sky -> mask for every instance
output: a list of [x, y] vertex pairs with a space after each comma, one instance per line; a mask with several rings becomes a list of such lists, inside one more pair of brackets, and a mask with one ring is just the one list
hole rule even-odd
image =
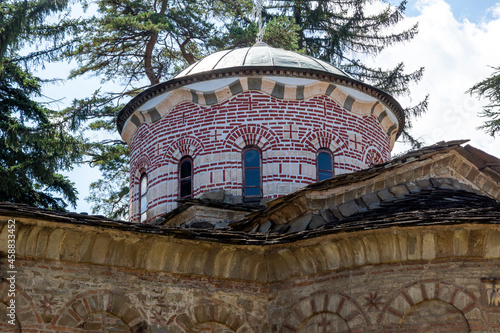
[[[411, 87], [411, 97], [397, 98], [403, 106], [413, 105], [429, 94], [430, 101], [427, 113], [421, 117], [413, 120], [412, 134], [429, 145], [444, 140], [470, 139], [470, 144], [500, 158], [500, 137], [496, 139], [477, 129], [484, 120], [478, 116], [486, 102], [465, 93], [474, 84], [492, 75], [493, 70], [490, 66], [500, 66], [500, 0], [408, 0], [405, 17], [399, 28], [419, 23], [419, 33], [413, 40], [388, 48], [376, 57], [366, 60], [382, 68], [390, 68], [403, 61], [408, 71], [412, 71], [424, 66], [425, 70], [424, 76], [418, 84]], [[65, 98], [62, 103], [69, 103], [74, 98], [88, 97], [101, 84], [97, 78], [87, 78], [70, 81], [59, 87], [53, 87], [46, 94], [54, 98]], [[65, 174], [75, 183], [79, 192], [79, 200], [75, 212], [91, 212], [91, 205], [84, 200], [89, 194], [88, 185], [99, 178], [100, 174], [98, 170], [87, 167], [81, 167]], [[44, 72], [63, 78], [66, 74], [60, 72], [62, 67], [57, 64], [49, 64]], [[409, 150], [410, 146], [397, 142], [393, 151], [393, 155]]]

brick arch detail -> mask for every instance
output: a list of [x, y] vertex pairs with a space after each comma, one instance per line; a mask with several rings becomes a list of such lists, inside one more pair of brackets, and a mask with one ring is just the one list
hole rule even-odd
[[142, 155], [131, 167], [131, 170], [130, 175], [134, 178], [129, 181], [133, 184], [138, 184], [142, 173], [148, 173], [148, 172], [151, 167], [151, 162], [150, 158], [146, 155]]
[[[25, 319], [27, 317], [30, 322], [39, 324], [43, 322], [42, 318], [38, 312], [34, 302], [32, 298], [20, 287], [16, 280], [16, 297], [15, 295], [16, 303], [16, 316], [20, 314], [24, 314]], [[8, 306], [8, 303], [12, 297], [8, 297], [9, 282], [5, 280], [0, 283], [0, 295], [5, 295], [5, 298], [0, 298], [0, 302], [4, 303]], [[22, 327], [22, 323], [18, 321], [21, 325]]]
[[84, 328], [85, 324], [85, 319], [91, 315], [99, 313], [106, 313], [118, 319], [128, 326], [131, 332], [143, 333], [150, 332], [149, 326], [147, 322], [145, 313], [139, 308], [133, 306], [131, 300], [127, 297], [123, 295], [106, 291], [87, 291], [89, 292], [81, 293], [69, 301], [53, 319], [51, 324], [55, 327], [61, 327]]
[[192, 136], [185, 136], [170, 144], [163, 156], [164, 161], [175, 164], [179, 162], [182, 157], [188, 155], [192, 157], [193, 159], [204, 151], [205, 148], [203, 142], [196, 138]]
[[277, 136], [275, 132], [259, 124], [243, 124], [233, 129], [226, 137], [223, 144], [224, 148], [236, 152], [240, 152], [246, 146], [258, 146], [263, 152], [277, 146]]
[[233, 305], [229, 305], [218, 301], [214, 301], [209, 303], [200, 303], [195, 305], [176, 317], [175, 321], [184, 331], [189, 332], [201, 325], [213, 326], [211, 325], [221, 326], [238, 333], [254, 332], [254, 330], [248, 323], [242, 311], [238, 311]]
[[480, 311], [482, 319], [486, 324], [488, 321], [486, 314], [479, 300], [469, 291], [466, 288], [447, 281], [435, 280], [430, 279], [415, 281], [406, 285], [401, 288], [386, 302], [378, 319], [376, 324], [393, 325], [397, 327], [401, 319], [408, 310], [416, 304], [426, 300], [439, 300], [451, 304], [461, 312], [470, 323], [471, 319], [470, 317], [471, 311], [476, 309]]
[[385, 162], [380, 151], [377, 147], [373, 146], [369, 146], [365, 151], [362, 160], [365, 164], [369, 166]]
[[287, 315], [279, 332], [283, 333], [296, 332], [304, 322], [315, 315], [323, 313], [329, 313], [336, 314], [346, 321], [350, 329], [355, 328], [356, 323], [363, 322], [365, 327], [370, 326], [370, 320], [368, 316], [359, 304], [353, 299], [347, 295], [340, 292], [332, 291], [319, 291], [301, 299], [293, 305]]
[[339, 155], [342, 151], [346, 149], [347, 145], [337, 136], [331, 132], [323, 130], [317, 131], [311, 131], [306, 134], [301, 141], [301, 143], [306, 143], [310, 147], [310, 151], [316, 153], [318, 149], [324, 148], [328, 148], [335, 155]]
[[[43, 321], [38, 311], [37, 310], [32, 298], [25, 293], [23, 289], [18, 286], [18, 282], [16, 280], [15, 295], [16, 317], [16, 322], [18, 323], [19, 329], [22, 329], [23, 323], [41, 324]], [[5, 280], [0, 283], [0, 295], [4, 295], [6, 298], [0, 298], [0, 302], [7, 306], [8, 306], [9, 302], [12, 297], [8, 296], [10, 285], [9, 281]], [[23, 314], [23, 322], [19, 321], [18, 316]]]

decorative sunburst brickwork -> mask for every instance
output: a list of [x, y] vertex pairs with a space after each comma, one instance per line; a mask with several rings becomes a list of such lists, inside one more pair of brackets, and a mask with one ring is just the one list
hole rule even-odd
[[227, 304], [207, 303], [195, 305], [186, 312], [181, 314], [176, 317], [176, 322], [182, 330], [184, 332], [200, 332], [223, 333], [230, 333], [235, 332], [240, 333], [255, 332], [246, 322], [242, 314], [238, 314], [235, 309]]
[[[193, 193], [195, 197], [212, 190], [224, 189], [237, 203], [242, 193], [242, 170], [241, 151], [247, 146], [258, 146], [262, 151], [262, 182], [264, 198], [275, 198], [292, 192], [316, 181], [316, 153], [319, 148], [329, 148], [334, 155], [335, 174], [357, 171], [368, 166], [367, 159], [368, 149], [377, 151], [377, 162], [387, 161], [390, 157], [390, 138], [373, 114], [358, 115], [345, 109], [329, 96], [320, 95], [304, 100], [284, 100], [260, 91], [244, 91], [220, 103], [206, 106], [190, 102], [183, 102], [175, 106], [162, 118], [153, 123], [142, 123], [135, 132], [131, 145], [131, 168], [133, 172], [130, 185], [132, 198], [130, 216], [132, 221], [138, 221], [139, 182], [138, 169], [145, 155], [149, 160], [148, 173], [151, 189], [148, 193], [148, 219], [152, 220], [177, 206], [178, 194], [178, 160], [185, 155], [193, 156], [194, 170]], [[372, 162], [372, 153], [368, 162]]]
[[308, 332], [312, 333], [333, 332], [350, 332], [352, 327], [366, 327], [369, 320], [360, 306], [348, 296], [342, 293], [321, 291], [314, 294], [296, 303], [291, 309], [285, 320], [280, 332], [284, 333], [295, 332]]
[[80, 328], [84, 331], [95, 331], [110, 330], [114, 332], [148, 332], [148, 326], [143, 316], [131, 303], [129, 299], [124, 296], [119, 295], [108, 292], [103, 292], [91, 291], [70, 301], [66, 306], [63, 312], [55, 317], [52, 323], [54, 327]]
[[[21, 332], [23, 324], [28, 326], [32, 325], [36, 325], [42, 322], [42, 318], [35, 309], [35, 305], [31, 297], [21, 289], [17, 283], [14, 293], [15, 297], [8, 294], [12, 294], [8, 280], [5, 280], [0, 283], [0, 332]], [[16, 317], [14, 320], [15, 326], [8, 323], [12, 318], [7, 316], [10, 311], [9, 307], [12, 303], [9, 301], [14, 300], [14, 305]], [[4, 258], [0, 259], [4, 261]]]
[[441, 330], [445, 332], [469, 332], [469, 326], [481, 327], [488, 319], [477, 297], [465, 288], [446, 281], [434, 280], [420, 280], [406, 285], [396, 292], [383, 307], [382, 312], [377, 321], [378, 325], [390, 328], [398, 327], [398, 332], [436, 332]]

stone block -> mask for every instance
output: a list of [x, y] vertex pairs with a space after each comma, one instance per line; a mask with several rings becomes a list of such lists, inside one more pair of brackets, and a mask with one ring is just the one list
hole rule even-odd
[[83, 318], [87, 317], [88, 313], [84, 305], [81, 300], [79, 300], [76, 302], [71, 306], [74, 311], [82, 318]]
[[405, 195], [409, 194], [409, 192], [408, 188], [404, 185], [400, 184], [402, 185], [399, 185], [393, 186], [388, 189], [396, 198], [404, 197]]
[[[308, 226], [308, 229], [313, 230], [318, 228], [327, 223], [323, 218], [321, 215], [314, 214]], [[330, 214], [332, 213], [328, 210], [326, 211], [330, 212]], [[333, 214], [332, 215], [333, 217]]]
[[406, 183], [405, 185], [410, 193], [418, 193], [422, 190], [421, 189], [415, 182], [408, 182], [410, 183]]
[[420, 179], [416, 181], [416, 183], [420, 188], [424, 190], [431, 189], [434, 187], [429, 179]]
[[213, 223], [202, 221], [196, 221], [189, 224], [190, 229], [191, 228], [196, 229], [214, 229], [215, 227]]
[[339, 206], [338, 208], [341, 214], [345, 217], [347, 217], [355, 214], [359, 212], [361, 209], [358, 204], [354, 201], [350, 201]]
[[380, 199], [377, 194], [372, 192], [364, 195], [361, 198], [367, 207], [371, 209], [376, 208], [380, 206]]
[[338, 220], [340, 220], [344, 218], [344, 217], [340, 212], [338, 208], [338, 207], [333, 206], [335, 207], [330, 207], [329, 209], [332, 213], [334, 217]]
[[264, 223], [260, 224], [259, 229], [258, 227], [258, 232], [263, 233], [268, 233], [272, 225], [272, 223], [268, 220], [267, 219]]
[[334, 215], [331, 210], [327, 209], [323, 209], [318, 212], [326, 223], [332, 223], [338, 221], [338, 220]]
[[391, 201], [395, 199], [394, 195], [386, 188], [387, 189], [383, 189], [377, 192], [378, 197], [384, 202], [385, 201]]
[[289, 228], [288, 232], [298, 232], [306, 230], [306, 229], [310, 222], [313, 216], [311, 212], [307, 213], [294, 219], [289, 222], [290, 230]]
[[356, 204], [359, 206], [359, 210], [360, 212], [367, 211], [368, 209], [368, 207], [361, 198], [359, 198], [355, 200]]
[[427, 233], [423, 235], [422, 254], [422, 258], [425, 259], [432, 259], [436, 257], [435, 238], [433, 233]]

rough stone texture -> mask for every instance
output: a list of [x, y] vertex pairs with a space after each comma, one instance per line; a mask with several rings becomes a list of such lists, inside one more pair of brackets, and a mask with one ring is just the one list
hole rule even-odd
[[[82, 332], [88, 330], [111, 330], [123, 332], [193, 332], [206, 330], [238, 332], [331, 332], [341, 328], [356, 332], [423, 332], [434, 329], [462, 332], [466, 326], [473, 332], [500, 332], [500, 302], [496, 302], [496, 286], [500, 261], [500, 225], [456, 224], [450, 226], [398, 227], [351, 233], [337, 233], [284, 244], [240, 245], [181, 239], [166, 235], [121, 231], [101, 226], [81, 225], [76, 228], [72, 224], [16, 217], [17, 271], [16, 282], [17, 326], [28, 332]], [[7, 279], [0, 286], [0, 307], [9, 301]], [[12, 217], [3, 217], [1, 221], [0, 238], [4, 240], [9, 233], [5, 221]], [[4, 316], [0, 326], [14, 332], [18, 328], [7, 326]], [[58, 250], [53, 253], [47, 246], [51, 239]], [[0, 252], [7, 252], [6, 242], [1, 242]], [[312, 215], [311, 220], [322, 219], [319, 215]]]

